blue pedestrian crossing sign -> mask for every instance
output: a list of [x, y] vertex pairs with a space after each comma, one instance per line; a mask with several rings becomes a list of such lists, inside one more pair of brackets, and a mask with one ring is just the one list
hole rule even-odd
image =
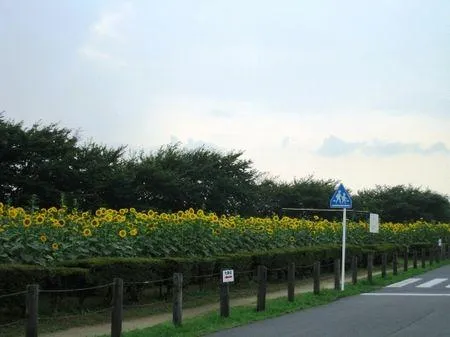
[[352, 208], [352, 201], [351, 197], [342, 184], [340, 184], [336, 191], [334, 193], [330, 200], [330, 208], [348, 208], [346, 209]]

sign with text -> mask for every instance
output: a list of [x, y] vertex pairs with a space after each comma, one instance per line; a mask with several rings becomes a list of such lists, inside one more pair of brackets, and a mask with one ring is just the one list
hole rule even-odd
[[369, 226], [370, 230], [370, 233], [378, 233], [379, 231], [379, 216], [378, 214], [370, 213], [370, 222]]
[[232, 269], [226, 269], [222, 271], [222, 282], [225, 283], [230, 283], [234, 282], [234, 270]]

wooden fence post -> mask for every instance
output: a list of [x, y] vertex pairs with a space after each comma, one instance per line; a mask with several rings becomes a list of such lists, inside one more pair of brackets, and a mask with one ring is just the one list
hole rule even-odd
[[27, 285], [26, 309], [27, 313], [26, 337], [38, 337], [38, 315], [39, 293], [39, 285], [37, 284]]
[[356, 256], [352, 256], [351, 269], [352, 267], [352, 284], [356, 284], [358, 280], [358, 257]]
[[413, 268], [416, 269], [418, 268], [418, 256], [417, 251], [418, 250], [414, 249], [413, 254]]
[[319, 261], [315, 261], [317, 262], [314, 262], [313, 272], [314, 288], [313, 286], [314, 291], [314, 295], [315, 293], [316, 295], [320, 293], [320, 265], [321, 265]]
[[387, 254], [385, 253], [382, 254], [382, 259], [381, 274], [382, 278], [386, 278], [387, 261]]
[[421, 267], [424, 268], [426, 267], [426, 252], [425, 248], [422, 248], [421, 251]]
[[408, 247], [405, 247], [404, 252], [404, 256], [403, 271], [406, 272], [408, 271], [408, 263], [409, 265], [408, 256]]
[[393, 255], [393, 275], [397, 275], [398, 273], [397, 264], [398, 266], [398, 256], [397, 252], [394, 252]]
[[224, 269], [221, 270], [220, 279], [220, 316], [223, 317], [229, 317], [230, 312], [229, 285], [227, 282], [223, 282]]
[[122, 332], [123, 310], [123, 280], [120, 278], [114, 278], [113, 287], [113, 306], [111, 318], [111, 337], [120, 337]]
[[432, 266], [434, 262], [434, 250], [435, 249], [431, 248], [429, 250], [429, 265]]
[[373, 253], [368, 253], [367, 259], [368, 257], [367, 272], [367, 278], [368, 282], [372, 283], [373, 279], [372, 280], [373, 270], [373, 260], [374, 256]]
[[176, 326], [181, 326], [182, 322], [182, 306], [183, 300], [182, 300], [183, 278], [183, 274], [181, 273], [174, 273], [173, 276], [173, 324]]
[[340, 290], [341, 288], [341, 271], [340, 266], [341, 268], [341, 263], [340, 259], [335, 259], [334, 262], [334, 289], [336, 290]]
[[293, 263], [289, 263], [288, 268], [288, 300], [289, 302], [293, 302], [294, 301], [295, 293], [295, 263], [291, 262]]
[[257, 305], [257, 311], [265, 311], [266, 298], [267, 282], [267, 267], [260, 265], [259, 265], [257, 269], [258, 286]]

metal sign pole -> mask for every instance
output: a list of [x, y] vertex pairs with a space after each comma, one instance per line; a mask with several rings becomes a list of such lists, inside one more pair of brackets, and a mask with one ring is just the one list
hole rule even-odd
[[343, 208], [343, 223], [342, 242], [342, 255], [341, 278], [341, 288], [342, 292], [344, 290], [345, 278], [345, 261], [346, 255], [345, 257], [346, 249], [346, 208]]

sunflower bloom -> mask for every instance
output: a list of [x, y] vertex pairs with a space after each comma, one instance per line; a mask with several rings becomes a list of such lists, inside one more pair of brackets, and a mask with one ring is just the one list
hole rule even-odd
[[89, 228], [85, 228], [83, 231], [83, 236], [88, 237], [92, 235], [92, 233], [90, 229]]
[[40, 240], [43, 244], [44, 243], [47, 241], [47, 236], [44, 234], [40, 236]]
[[31, 219], [28, 217], [24, 219], [23, 222], [23, 226], [26, 228], [30, 227], [31, 223]]
[[138, 234], [138, 230], [135, 228], [134, 228], [130, 230], [130, 235], [132, 236], [136, 236]]
[[127, 234], [126, 230], [123, 229], [119, 231], [119, 235], [121, 238], [125, 238]]
[[55, 251], [59, 249], [59, 244], [57, 243], [53, 243], [52, 245], [52, 249]]

